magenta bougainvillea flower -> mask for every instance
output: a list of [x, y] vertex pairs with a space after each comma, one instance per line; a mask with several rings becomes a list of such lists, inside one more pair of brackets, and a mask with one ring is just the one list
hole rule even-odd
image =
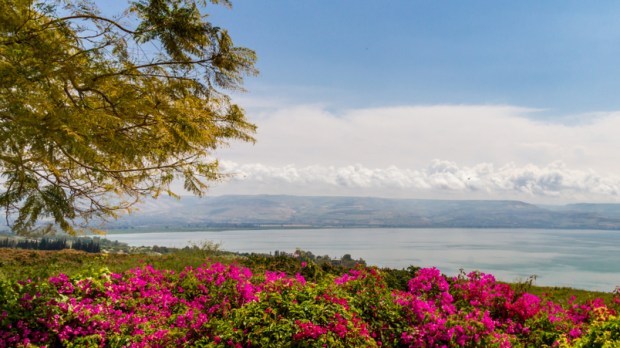
[[555, 303], [525, 292], [515, 292], [509, 285], [497, 282], [492, 275], [476, 272], [447, 278], [436, 268], [420, 269], [408, 283], [407, 290], [389, 290], [377, 268], [356, 268], [338, 277], [326, 276], [315, 282], [307, 281], [302, 275], [268, 271], [255, 275], [250, 269], [234, 264], [210, 263], [197, 268], [188, 267], [181, 272], [159, 270], [147, 265], [118, 274], [103, 270], [76, 277], [59, 274], [44, 281], [0, 282], [0, 347], [112, 346], [117, 347], [173, 347], [177, 346], [250, 347], [288, 346], [329, 347], [488, 347], [555, 346], [568, 345], [592, 334], [591, 326], [602, 327], [605, 322], [616, 318], [616, 313], [602, 301]]

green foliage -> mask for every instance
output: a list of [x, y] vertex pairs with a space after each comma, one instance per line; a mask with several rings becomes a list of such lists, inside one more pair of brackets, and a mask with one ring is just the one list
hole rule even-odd
[[589, 328], [586, 334], [571, 344], [573, 347], [582, 348], [611, 348], [620, 346], [620, 317], [616, 316], [610, 316], [609, 318], [595, 321]]
[[399, 290], [404, 291], [408, 290], [408, 281], [415, 276], [416, 272], [421, 268], [413, 266], [409, 266], [408, 268], [404, 269], [399, 269], [383, 268], [380, 270], [387, 287], [394, 290]]
[[[209, 158], [211, 151], [233, 139], [251, 141], [255, 126], [247, 122], [244, 111], [221, 90], [240, 90], [244, 75], [256, 75], [254, 51], [234, 45], [226, 30], [212, 25], [201, 11], [207, 1], [145, 0], [133, 2], [121, 16], [104, 17], [91, 2], [84, 0], [54, 2], [31, 0], [0, 0], [0, 171], [5, 189], [0, 195], [0, 205], [13, 215], [12, 230], [24, 235], [37, 229], [49, 232], [54, 225], [69, 233], [76, 233], [75, 225], [84, 226], [94, 217], [113, 217], [147, 195], [174, 194], [169, 188], [174, 177], [184, 180], [185, 189], [199, 195], [205, 192], [208, 181], [219, 179], [218, 162]], [[43, 218], [50, 218], [54, 222], [40, 228], [36, 223]], [[213, 4], [229, 2], [212, 0]]]
[[[389, 287], [384, 277], [388, 274], [393, 281], [396, 273], [405, 277], [401, 280], [405, 283], [414, 276], [408, 273], [396, 272], [391, 272], [386, 269], [366, 268], [360, 266], [349, 273], [355, 275], [343, 284], [342, 289], [346, 291], [350, 306], [356, 309], [359, 315], [364, 318], [368, 324], [368, 329], [375, 340], [385, 346], [398, 346], [400, 338], [400, 334], [405, 326], [402, 318], [402, 314], [396, 304], [392, 295], [394, 288]], [[414, 269], [411, 266], [409, 270]]]
[[210, 325], [214, 333], [222, 343], [230, 342], [244, 346], [265, 347], [377, 347], [376, 341], [368, 336], [366, 325], [362, 324], [360, 318], [349, 306], [350, 298], [347, 293], [340, 292], [332, 286], [334, 278], [325, 278], [318, 284], [307, 284], [303, 281], [293, 281], [283, 278], [272, 281], [261, 293], [258, 301], [251, 302], [235, 310], [227, 320], [215, 320]]

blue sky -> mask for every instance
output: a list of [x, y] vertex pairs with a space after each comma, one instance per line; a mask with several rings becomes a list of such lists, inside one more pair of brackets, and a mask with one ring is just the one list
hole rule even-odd
[[248, 81], [248, 89], [257, 93], [277, 93], [281, 97], [305, 103], [321, 103], [337, 109], [410, 104], [506, 104], [545, 109], [548, 117], [577, 113], [620, 109], [620, 100], [617, 96], [620, 89], [620, 23], [617, 19], [620, 12], [620, 3], [612, 1], [387, 1], [270, 1], [238, 0], [233, 3], [233, 10], [209, 7], [212, 21], [228, 29], [238, 44], [255, 49], [259, 57], [260, 78]]
[[210, 194], [267, 194], [344, 195], [444, 199], [516, 199], [534, 203], [620, 202], [620, 162], [617, 154], [620, 144], [620, 1], [523, 1], [480, 0], [458, 1], [402, 0], [380, 1], [358, 0], [233, 0], [233, 10], [209, 4], [205, 10], [213, 24], [228, 29], [235, 43], [257, 51], [260, 76], [246, 79], [246, 93], [232, 95], [258, 127], [257, 144], [234, 143], [213, 153], [231, 179], [213, 184]]

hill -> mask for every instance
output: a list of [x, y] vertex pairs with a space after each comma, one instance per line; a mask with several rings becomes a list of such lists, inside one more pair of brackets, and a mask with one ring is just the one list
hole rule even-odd
[[138, 212], [115, 221], [108, 226], [112, 229], [153, 228], [253, 228], [286, 227], [425, 227], [506, 228], [531, 228], [598, 229], [620, 229], [620, 204], [574, 204], [562, 206], [539, 206], [519, 201], [463, 200], [439, 200], [391, 199], [363, 197], [287, 196], [257, 195], [253, 196], [226, 196], [199, 198], [195, 197], [184, 197], [180, 200], [165, 197], [141, 206]]

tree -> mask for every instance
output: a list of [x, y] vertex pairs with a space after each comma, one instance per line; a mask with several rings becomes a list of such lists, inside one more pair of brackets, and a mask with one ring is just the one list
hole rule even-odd
[[176, 196], [170, 185], [175, 178], [183, 180], [185, 189], [199, 195], [204, 195], [210, 181], [223, 178], [216, 161], [210, 156], [214, 149], [226, 145], [233, 139], [253, 142], [254, 125], [248, 122], [243, 110], [224, 92], [242, 90], [243, 77], [256, 74], [254, 51], [234, 45], [227, 31], [208, 23], [204, 8], [218, 4], [230, 7], [229, 0], [140, 0], [131, 2], [123, 13], [117, 16], [105, 16], [89, 0], [0, 0], [0, 167], [4, 189], [0, 196], [0, 204], [5, 209], [7, 222], [16, 233], [59, 228], [74, 235], [94, 219], [114, 217], [145, 197], [165, 193]]

